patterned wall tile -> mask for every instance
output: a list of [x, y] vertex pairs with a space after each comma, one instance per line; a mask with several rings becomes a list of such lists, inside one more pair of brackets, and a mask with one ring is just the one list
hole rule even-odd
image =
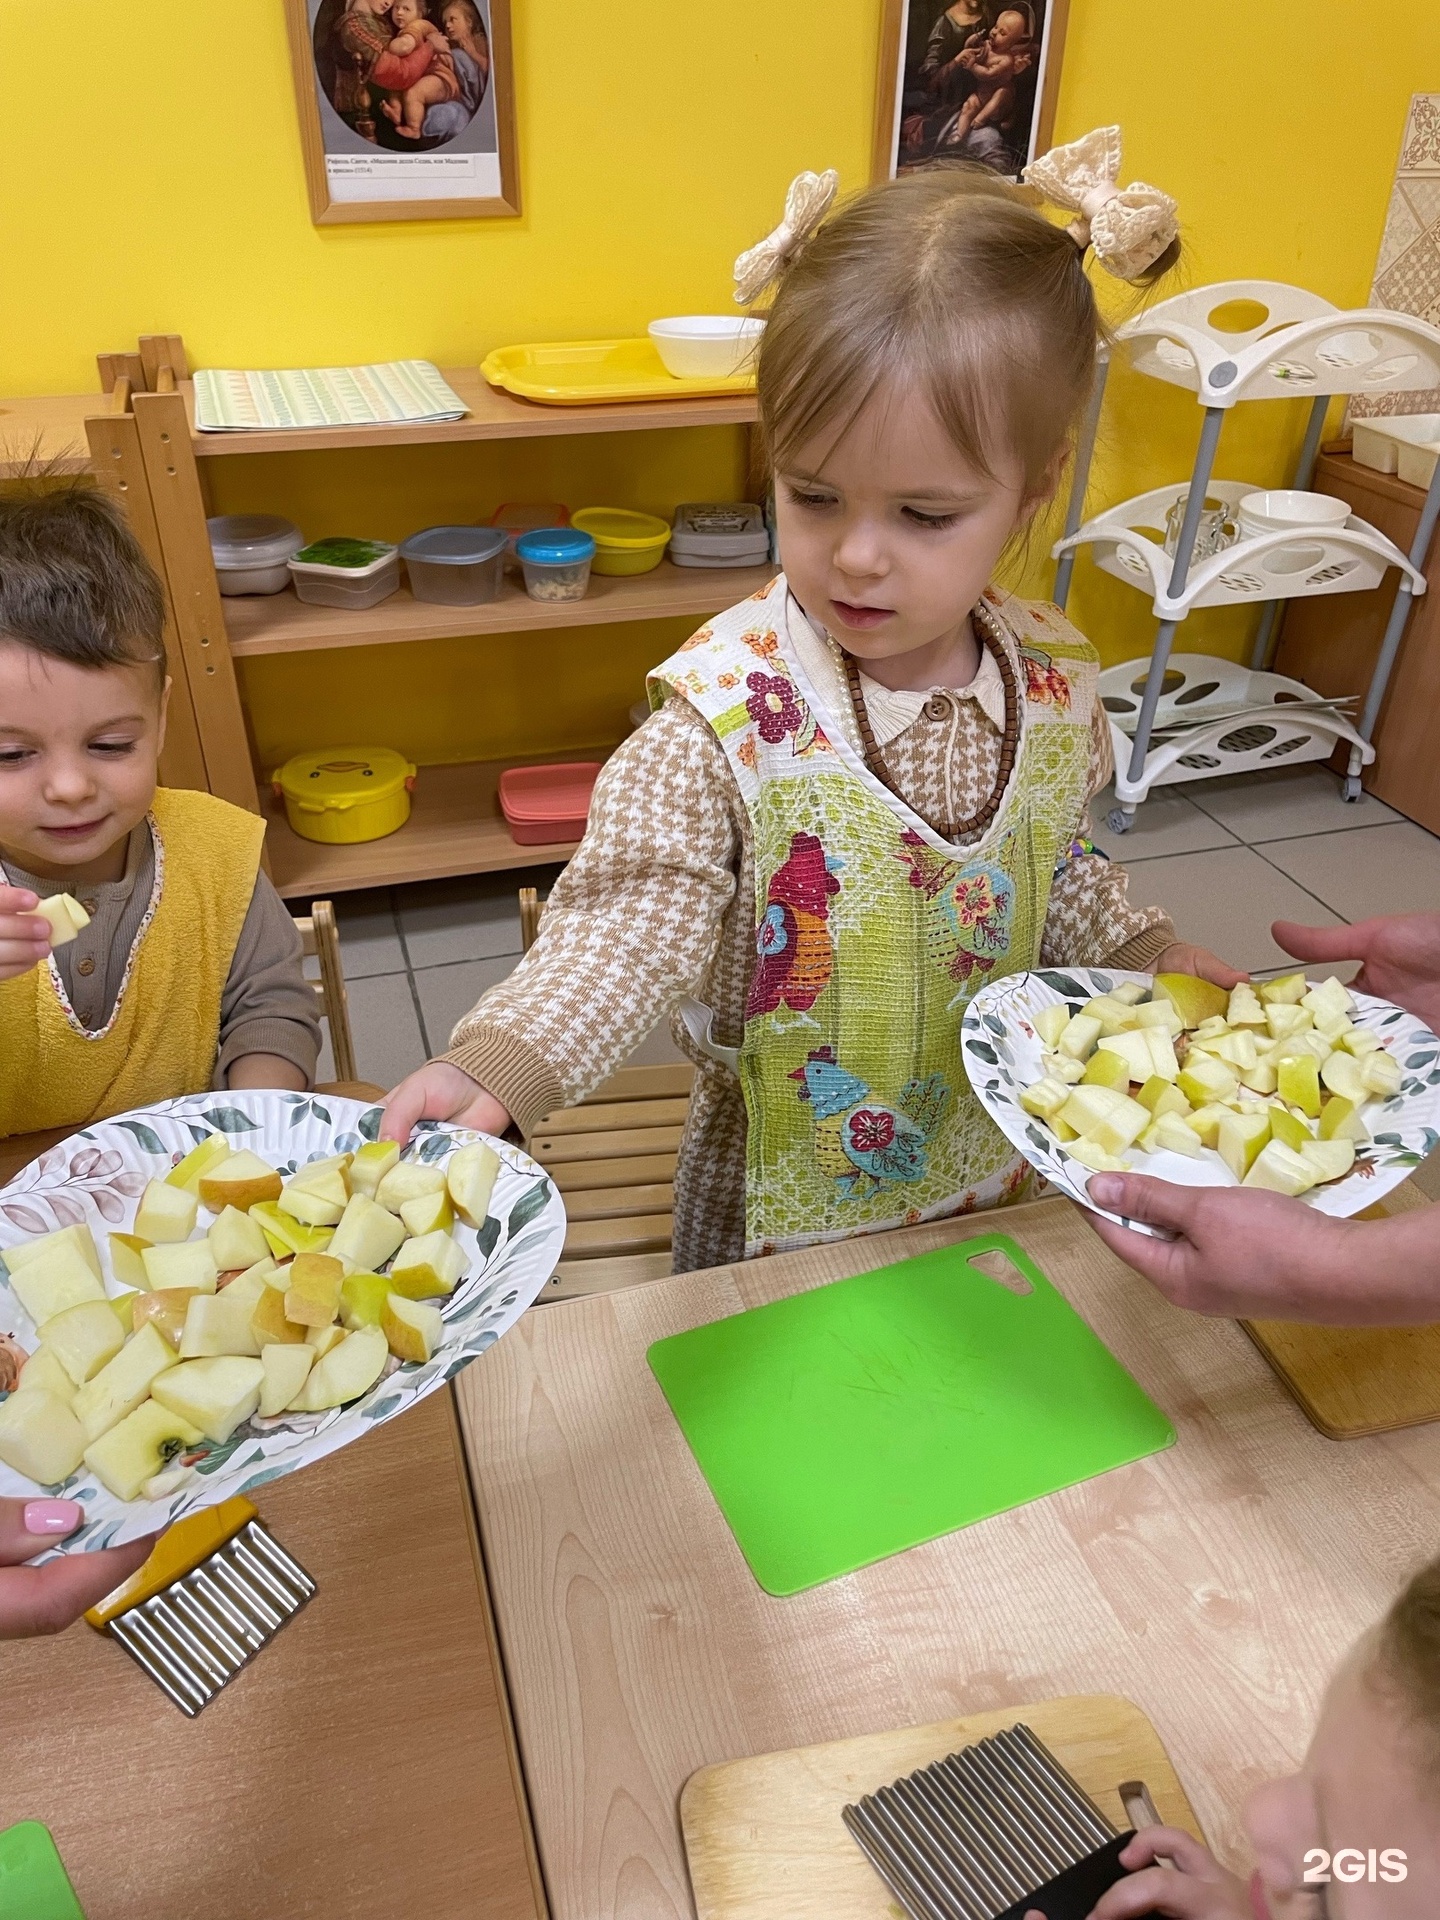
[[[1371, 304], [1413, 314], [1440, 325], [1440, 94], [1424, 93], [1412, 97], [1370, 298]], [[1440, 412], [1440, 389], [1352, 398], [1349, 408], [1350, 418]]]

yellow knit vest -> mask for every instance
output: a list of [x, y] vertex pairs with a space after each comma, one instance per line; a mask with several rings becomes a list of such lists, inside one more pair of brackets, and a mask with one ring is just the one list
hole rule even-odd
[[0, 985], [0, 1136], [62, 1126], [79, 1127], [105, 1117], [209, 1088], [217, 1055], [221, 1002], [235, 948], [253, 895], [264, 831], [262, 819], [203, 792], [161, 789], [155, 794], [151, 815], [156, 861], [153, 906], [135, 942], [113, 1015], [103, 1032], [88, 1034], [65, 1003], [57, 973], [49, 963]]

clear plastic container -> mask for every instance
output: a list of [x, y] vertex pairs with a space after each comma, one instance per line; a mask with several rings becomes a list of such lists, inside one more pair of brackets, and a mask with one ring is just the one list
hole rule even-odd
[[475, 605], [495, 601], [501, 593], [507, 537], [501, 529], [468, 525], [435, 526], [416, 533], [402, 543], [399, 550], [408, 570], [412, 593], [417, 600], [450, 605]]
[[283, 591], [290, 582], [287, 561], [306, 544], [299, 528], [282, 516], [255, 514], [217, 515], [206, 520], [220, 593], [224, 595], [271, 594]]
[[309, 603], [358, 610], [373, 606], [393, 594], [399, 587], [399, 560], [397, 547], [390, 543], [334, 536], [314, 543], [293, 556], [288, 565], [298, 599]]
[[586, 595], [596, 543], [590, 535], [569, 527], [551, 527], [527, 532], [518, 541], [517, 553], [523, 568], [527, 594], [536, 601], [557, 602], [578, 601]]
[[669, 554], [674, 565], [695, 567], [743, 567], [763, 564], [769, 559], [769, 536], [761, 509], [753, 503], [739, 502], [731, 503], [687, 503], [676, 509]]
[[508, 543], [507, 559], [518, 569], [520, 564], [516, 552], [518, 540], [525, 534], [536, 530], [568, 527], [570, 523], [569, 507], [557, 502], [508, 502], [502, 504], [491, 517], [488, 525], [505, 531]]

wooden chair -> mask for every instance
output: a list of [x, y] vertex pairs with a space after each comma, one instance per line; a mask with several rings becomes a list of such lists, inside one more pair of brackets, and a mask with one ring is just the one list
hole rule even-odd
[[[527, 1151], [549, 1171], [565, 1201], [568, 1223], [563, 1259], [541, 1298], [541, 1302], [612, 1290], [666, 1276], [672, 1271], [673, 1174], [692, 1089], [694, 1070], [686, 1061], [658, 1066], [622, 1068], [577, 1107], [556, 1110], [541, 1119], [526, 1142]], [[522, 947], [527, 952], [538, 934], [541, 906], [535, 888], [523, 888], [519, 894]]]

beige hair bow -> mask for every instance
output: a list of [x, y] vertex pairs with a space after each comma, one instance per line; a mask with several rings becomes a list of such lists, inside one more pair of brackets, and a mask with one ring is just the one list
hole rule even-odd
[[1067, 229], [1081, 247], [1091, 246], [1102, 265], [1114, 276], [1132, 282], [1154, 263], [1178, 235], [1177, 205], [1173, 198], [1158, 189], [1138, 182], [1122, 188], [1117, 185], [1121, 158], [1121, 130], [1117, 125], [1094, 130], [1075, 142], [1055, 148], [1024, 168], [1022, 179], [1039, 190], [1051, 204], [1077, 211], [1079, 216]]
[[815, 230], [833, 202], [838, 188], [838, 172], [829, 168], [822, 173], [802, 172], [791, 182], [786, 195], [784, 218], [768, 237], [739, 255], [734, 264], [735, 302], [746, 306], [764, 293]]

